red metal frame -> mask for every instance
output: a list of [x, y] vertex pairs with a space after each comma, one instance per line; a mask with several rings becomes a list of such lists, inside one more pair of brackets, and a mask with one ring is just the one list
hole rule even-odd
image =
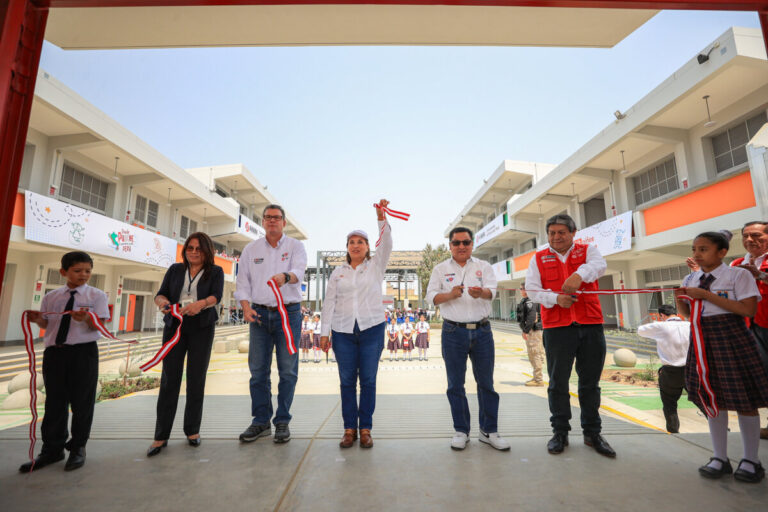
[[768, 51], [768, 0], [654, 0], [412, 0], [146, 0], [0, 0], [0, 202], [0, 288], [4, 273], [13, 214], [40, 55], [49, 8], [73, 8], [179, 6], [270, 5], [353, 5], [357, 4], [398, 5], [486, 6], [504, 6], [643, 9], [756, 11], [759, 15], [765, 43]]

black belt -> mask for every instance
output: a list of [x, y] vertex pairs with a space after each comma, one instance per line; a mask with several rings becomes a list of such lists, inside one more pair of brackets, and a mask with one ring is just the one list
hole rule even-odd
[[455, 322], [447, 319], [443, 319], [444, 322], [452, 325], [472, 330], [491, 324], [487, 318], [476, 322], [467, 323]]
[[[278, 311], [278, 308], [276, 307], [253, 303], [251, 308], [260, 308], [265, 309], [269, 311]], [[287, 303], [283, 305], [287, 308], [288, 306], [292, 306], [297, 304], [299, 303]]]

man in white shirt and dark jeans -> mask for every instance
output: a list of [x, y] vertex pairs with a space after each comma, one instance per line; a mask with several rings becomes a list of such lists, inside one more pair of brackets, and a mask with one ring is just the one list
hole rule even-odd
[[452, 258], [435, 266], [428, 285], [426, 300], [440, 306], [443, 319], [441, 342], [448, 383], [447, 394], [453, 418], [455, 433], [450, 446], [456, 450], [463, 450], [469, 441], [470, 421], [469, 409], [464, 386], [468, 356], [471, 360], [476, 381], [479, 406], [480, 441], [486, 443], [499, 450], [510, 450], [510, 444], [498, 435], [497, 428], [499, 397], [493, 386], [493, 377], [495, 354], [494, 340], [488, 318], [497, 283], [493, 270], [489, 263], [472, 257], [473, 242], [472, 231], [461, 226], [450, 230], [449, 239]]
[[677, 404], [685, 385], [685, 378], [684, 373], [687, 355], [690, 344], [690, 322], [676, 315], [676, 310], [674, 306], [664, 304], [657, 309], [661, 320], [638, 326], [637, 332], [641, 336], [655, 340], [657, 344], [657, 351], [662, 364], [658, 374], [658, 381], [667, 431], [673, 433], [679, 433], [679, 418], [677, 412]]
[[[244, 320], [250, 323], [250, 340], [248, 361], [251, 374], [250, 389], [252, 404], [252, 423], [240, 436], [240, 442], [250, 442], [271, 434], [270, 419], [275, 423], [274, 443], [284, 443], [290, 440], [289, 423], [291, 419], [290, 410], [298, 375], [298, 351], [290, 354], [287, 346], [275, 295], [266, 283], [273, 279], [280, 288], [288, 315], [291, 332], [294, 340], [300, 340], [301, 322], [301, 281], [305, 272], [307, 261], [306, 251], [302, 243], [283, 234], [283, 230], [287, 224], [283, 208], [272, 203], [263, 210], [263, 226], [266, 233], [265, 237], [249, 243], [244, 249], [240, 258], [235, 297], [242, 306]], [[273, 349], [275, 351], [279, 376], [277, 410], [273, 418], [270, 375]]]

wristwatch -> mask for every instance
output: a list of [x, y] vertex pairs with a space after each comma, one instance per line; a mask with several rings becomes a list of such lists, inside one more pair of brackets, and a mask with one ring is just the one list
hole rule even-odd
[[291, 279], [291, 274], [287, 273], [289, 272], [284, 272], [283, 274], [285, 278], [285, 284], [290, 283]]

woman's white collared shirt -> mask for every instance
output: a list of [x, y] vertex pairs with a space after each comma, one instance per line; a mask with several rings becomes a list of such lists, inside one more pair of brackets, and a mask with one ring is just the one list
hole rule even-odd
[[[331, 330], [346, 333], [352, 333], [356, 321], [360, 330], [368, 329], [383, 322], [385, 310], [382, 300], [382, 284], [392, 249], [391, 228], [385, 219], [377, 223], [381, 234], [380, 243], [371, 259], [363, 262], [354, 269], [347, 262], [336, 268], [331, 275], [327, 287], [322, 312], [323, 322], [321, 336], [328, 336]], [[369, 240], [369, 244], [373, 250], [375, 242]]]

